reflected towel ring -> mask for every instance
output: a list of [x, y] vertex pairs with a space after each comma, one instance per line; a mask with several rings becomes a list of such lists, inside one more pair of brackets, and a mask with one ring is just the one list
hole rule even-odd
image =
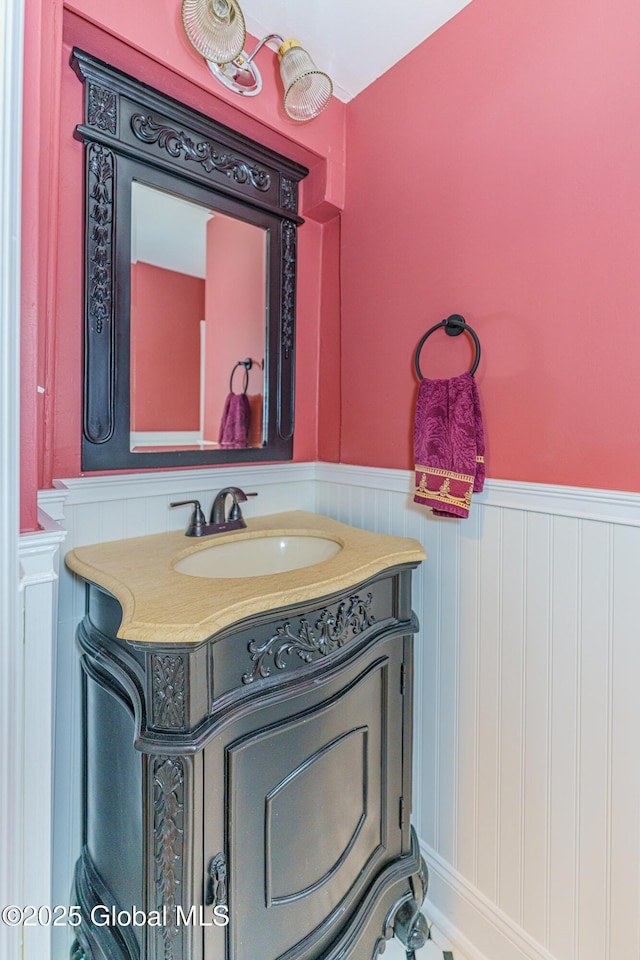
[[249, 371], [253, 365], [253, 361], [249, 358], [244, 359], [246, 360], [236, 362], [231, 372], [229, 384], [229, 392], [233, 394], [233, 379], [236, 369], [240, 366], [244, 367], [244, 384], [242, 393], [246, 394], [248, 388], [249, 376]]
[[473, 377], [477, 369], [479, 363], [481, 352], [480, 343], [477, 335], [473, 329], [469, 326], [461, 315], [454, 314], [430, 328], [422, 337], [417, 347], [414, 360], [416, 373], [420, 381], [424, 379], [421, 372], [419, 363], [421, 350], [425, 342], [430, 335], [440, 328], [444, 328], [446, 333], [450, 336], [457, 336], [464, 331], [470, 334], [474, 342], [476, 354], [470, 373]]

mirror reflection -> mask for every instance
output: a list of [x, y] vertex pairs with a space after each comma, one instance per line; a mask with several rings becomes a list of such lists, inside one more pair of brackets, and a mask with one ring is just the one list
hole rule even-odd
[[131, 239], [131, 324], [130, 447], [132, 451], [224, 449], [260, 447], [265, 443], [263, 421], [264, 365], [267, 323], [266, 291], [267, 230], [135, 180], [132, 184]]

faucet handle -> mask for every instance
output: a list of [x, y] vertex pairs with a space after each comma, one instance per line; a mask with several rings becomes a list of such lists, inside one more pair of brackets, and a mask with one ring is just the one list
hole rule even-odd
[[190, 520], [185, 532], [186, 536], [202, 536], [204, 532], [204, 527], [206, 523], [206, 519], [198, 500], [189, 500], [185, 501], [180, 501], [169, 503], [170, 508], [186, 505], [194, 505], [194, 509], [191, 516]]
[[246, 493], [239, 488], [233, 488], [234, 492], [232, 496], [232, 503], [229, 515], [229, 520], [237, 520], [242, 519], [242, 514], [239, 505], [239, 501], [245, 501], [250, 497], [254, 497], [259, 496], [257, 492]]

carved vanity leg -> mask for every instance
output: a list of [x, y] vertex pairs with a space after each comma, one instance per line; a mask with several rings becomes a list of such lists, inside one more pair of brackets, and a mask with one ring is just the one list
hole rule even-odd
[[428, 924], [420, 909], [426, 896], [428, 883], [428, 873], [426, 864], [422, 856], [420, 860], [421, 864], [419, 872], [410, 878], [413, 897], [402, 905], [397, 912], [394, 919], [393, 926], [395, 935], [405, 947], [407, 960], [415, 960], [415, 951], [423, 947], [430, 936]]
[[149, 944], [153, 956], [167, 960], [181, 960], [186, 954], [182, 928], [176, 923], [176, 906], [182, 905], [181, 896], [184, 887], [185, 835], [185, 822], [186, 762], [183, 757], [150, 755], [148, 760], [153, 794], [153, 817], [149, 827], [151, 856], [149, 866], [149, 874], [155, 877], [150, 908], [158, 910], [166, 909], [166, 921], [161, 928], [148, 931], [150, 936], [155, 938], [154, 948]]

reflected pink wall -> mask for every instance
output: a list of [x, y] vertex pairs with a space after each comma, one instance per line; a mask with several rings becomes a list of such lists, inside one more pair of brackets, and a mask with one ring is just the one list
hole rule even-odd
[[131, 265], [131, 430], [136, 431], [198, 431], [200, 426], [200, 323], [204, 318], [205, 280], [137, 261]]
[[[263, 393], [263, 373], [259, 365], [265, 358], [265, 320], [266, 240], [265, 231], [251, 224], [216, 213], [207, 224], [207, 271], [205, 301], [206, 330], [205, 339], [205, 398], [204, 439], [218, 441], [221, 414], [229, 388], [230, 373], [237, 361], [251, 358], [256, 364], [250, 372], [248, 393], [254, 395]], [[237, 368], [233, 384], [235, 394], [243, 391], [244, 369]], [[252, 438], [257, 438], [254, 405]]]

